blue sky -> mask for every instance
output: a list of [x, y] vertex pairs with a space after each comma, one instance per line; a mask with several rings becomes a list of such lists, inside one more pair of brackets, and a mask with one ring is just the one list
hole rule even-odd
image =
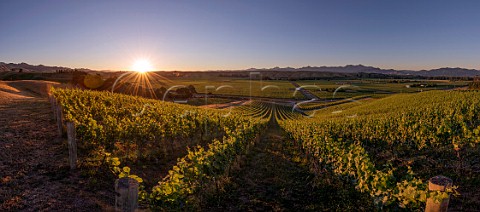
[[148, 58], [157, 70], [204, 70], [285, 67], [360, 64], [389, 68], [418, 70], [442, 67], [463, 67], [480, 69], [480, 1], [428, 1], [398, 0], [302, 1], [298, 0], [284, 1], [279, 0], [231, 1], [99, 1], [87, 0], [83, 1], [1, 0], [0, 5], [0, 61], [104, 69], [126, 70], [138, 58]]

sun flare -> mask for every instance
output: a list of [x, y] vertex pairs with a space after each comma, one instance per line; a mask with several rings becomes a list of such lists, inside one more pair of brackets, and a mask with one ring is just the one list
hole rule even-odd
[[137, 59], [132, 66], [132, 70], [139, 73], [144, 73], [148, 72], [153, 71], [153, 68], [150, 62], [151, 61], [149, 61], [145, 59]]

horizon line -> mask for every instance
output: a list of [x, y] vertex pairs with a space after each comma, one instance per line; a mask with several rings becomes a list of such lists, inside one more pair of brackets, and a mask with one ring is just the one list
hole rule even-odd
[[[446, 66], [434, 68], [426, 69], [406, 69], [386, 68], [379, 66], [368, 65], [360, 64], [347, 64], [343, 65], [307, 65], [299, 67], [287, 66], [282, 67], [278, 66], [270, 67], [260, 67], [262, 68], [256, 67], [245, 68], [229, 69], [218, 69], [188, 70], [173, 69], [161, 70], [153, 70], [150, 72], [176, 72], [174, 71], [183, 72], [198, 72], [221, 71], [246, 71], [250, 69], [267, 70], [276, 68], [281, 69], [288, 68], [297, 69], [310, 67], [313, 68], [335, 68], [351, 66], [361, 66], [374, 68], [378, 68], [384, 70], [407, 71], [427, 71], [446, 68], [455, 68], [473, 70], [480, 70], [480, 69], [455, 66]], [[95, 69], [83, 67], [70, 67], [58, 65], [34, 64], [29, 63], [25, 62], [17, 62], [19, 63], [11, 62], [0, 62], [6, 64], [21, 64], [23, 63], [28, 65], [37, 66], [57, 67], [61, 68], [76, 69], [87, 69], [92, 71], [107, 72], [129, 71], [133, 70], [111, 69]]]

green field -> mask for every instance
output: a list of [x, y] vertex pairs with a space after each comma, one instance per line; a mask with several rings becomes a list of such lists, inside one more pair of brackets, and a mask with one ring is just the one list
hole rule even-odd
[[224, 104], [229, 103], [235, 100], [230, 99], [216, 98], [215, 98], [192, 98], [187, 100], [186, 104], [196, 106], [209, 105]]
[[[134, 82], [139, 79], [132, 77], [126, 77], [119, 82], [124, 83], [129, 83], [133, 86], [138, 85], [145, 87], [151, 86], [154, 89], [162, 87], [167, 88], [178, 88], [193, 85], [197, 93], [202, 94], [222, 95], [233, 97], [255, 97], [284, 99], [303, 100], [308, 99], [299, 92], [295, 92], [296, 88], [290, 81], [280, 80], [254, 80], [222, 77], [194, 79], [178, 77], [162, 77], [156, 74], [148, 76], [150, 85], [147, 86], [145, 82], [141, 80]], [[298, 80], [293, 82], [314, 94], [319, 99], [334, 99], [357, 98], [360, 96], [369, 96], [375, 98], [380, 98], [397, 93], [413, 93], [431, 90], [444, 90], [467, 86], [469, 82], [463, 81], [433, 80], [375, 79], [347, 80]]]
[[204, 80], [193, 81], [189, 80], [175, 80], [170, 83], [170, 85], [193, 85], [198, 93], [206, 93], [226, 95], [242, 96], [246, 96], [274, 98], [280, 98], [287, 99], [291, 98], [298, 99], [303, 99], [303, 96], [301, 94], [297, 94], [294, 96], [295, 87], [291, 83], [287, 81], [272, 81], [250, 80], [237, 79], [227, 80], [213, 80], [208, 79]]
[[[403, 80], [369, 79], [364, 80], [319, 80], [297, 81], [297, 83], [321, 98], [349, 98], [364, 95], [369, 95], [373, 97], [384, 97], [389, 94], [398, 93], [412, 93], [433, 90], [452, 89], [458, 87], [463, 87], [468, 85], [468, 82], [464, 81], [430, 80]], [[427, 86], [431, 84], [431, 87]]]

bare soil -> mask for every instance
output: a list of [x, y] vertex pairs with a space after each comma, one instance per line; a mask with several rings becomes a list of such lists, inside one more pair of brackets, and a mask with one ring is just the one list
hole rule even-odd
[[32, 82], [18, 81], [16, 82], [0, 82], [0, 211], [64, 211], [68, 210], [81, 211], [93, 211], [108, 210], [113, 203], [113, 193], [106, 188], [96, 189], [88, 185], [89, 181], [81, 177], [80, 171], [70, 172], [67, 161], [68, 157], [68, 150], [64, 138], [59, 138], [55, 124], [52, 119], [52, 114], [49, 103], [46, 98], [46, 86], [53, 83], [37, 81]]

